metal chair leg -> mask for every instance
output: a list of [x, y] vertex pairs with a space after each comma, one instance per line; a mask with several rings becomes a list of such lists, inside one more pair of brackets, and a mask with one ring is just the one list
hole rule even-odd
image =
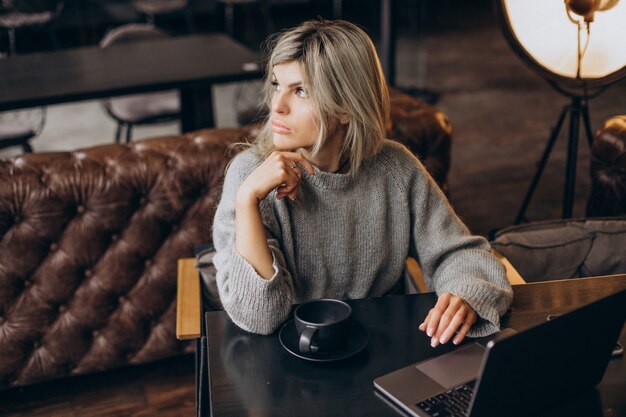
[[196, 29], [195, 24], [193, 18], [193, 14], [192, 12], [188, 7], [184, 12], [185, 17], [187, 26], [189, 33], [196, 33]]
[[127, 144], [130, 143], [130, 142], [132, 138], [132, 126], [134, 126], [130, 123], [128, 123], [127, 126], [126, 133], [126, 137], [125, 139]]
[[22, 143], [22, 147], [25, 153], [32, 153], [33, 151], [32, 147], [31, 146], [28, 142], [29, 141], [25, 141]]
[[16, 41], [15, 28], [8, 28], [9, 46], [9, 55], [13, 56], [16, 55]]
[[115, 143], [118, 144], [120, 143], [121, 136], [123, 127], [123, 123], [122, 122], [118, 122], [116, 130], [115, 139]]

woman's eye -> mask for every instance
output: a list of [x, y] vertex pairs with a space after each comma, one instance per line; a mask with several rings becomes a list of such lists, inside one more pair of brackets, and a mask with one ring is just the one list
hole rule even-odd
[[272, 81], [271, 84], [273, 90], [276, 91], [280, 91], [280, 86], [277, 81]]
[[299, 97], [303, 98], [307, 98], [308, 96], [307, 91], [300, 87], [296, 89], [296, 95]]

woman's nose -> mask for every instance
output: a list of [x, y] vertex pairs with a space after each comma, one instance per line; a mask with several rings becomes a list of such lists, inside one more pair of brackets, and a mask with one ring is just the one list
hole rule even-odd
[[273, 97], [272, 100], [272, 111], [276, 113], [282, 114], [286, 114], [289, 112], [289, 108], [285, 98], [283, 94], [280, 93], [282, 92], [275, 92]]

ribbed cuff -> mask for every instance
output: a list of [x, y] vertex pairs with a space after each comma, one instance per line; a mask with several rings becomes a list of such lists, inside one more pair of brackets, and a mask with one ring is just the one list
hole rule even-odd
[[226, 294], [222, 298], [225, 309], [233, 322], [246, 331], [261, 334], [270, 334], [285, 320], [290, 310], [292, 297], [287, 290], [281, 268], [273, 254], [273, 260], [274, 276], [268, 280], [262, 278], [250, 264], [237, 251], [233, 249]]

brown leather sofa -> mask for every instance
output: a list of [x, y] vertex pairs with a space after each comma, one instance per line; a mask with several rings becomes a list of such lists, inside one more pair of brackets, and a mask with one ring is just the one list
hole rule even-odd
[[619, 115], [607, 119], [602, 127], [596, 131], [591, 153], [590, 174], [592, 182], [591, 192], [587, 204], [587, 216], [593, 217], [608, 216], [626, 216], [626, 115]]
[[[144, 363], [192, 351], [193, 345], [175, 340], [177, 259], [192, 256], [195, 244], [210, 241], [212, 221], [226, 166], [234, 151], [228, 145], [250, 137], [251, 129], [209, 129], [181, 135], [143, 140], [124, 145], [115, 144], [68, 152], [31, 154], [0, 161], [0, 388], [24, 385], [44, 380], [101, 371], [127, 365]], [[440, 185], [447, 190], [447, 174], [450, 161], [451, 129], [446, 117], [434, 108], [413, 98], [393, 92], [393, 122], [389, 133], [418, 154]]]

